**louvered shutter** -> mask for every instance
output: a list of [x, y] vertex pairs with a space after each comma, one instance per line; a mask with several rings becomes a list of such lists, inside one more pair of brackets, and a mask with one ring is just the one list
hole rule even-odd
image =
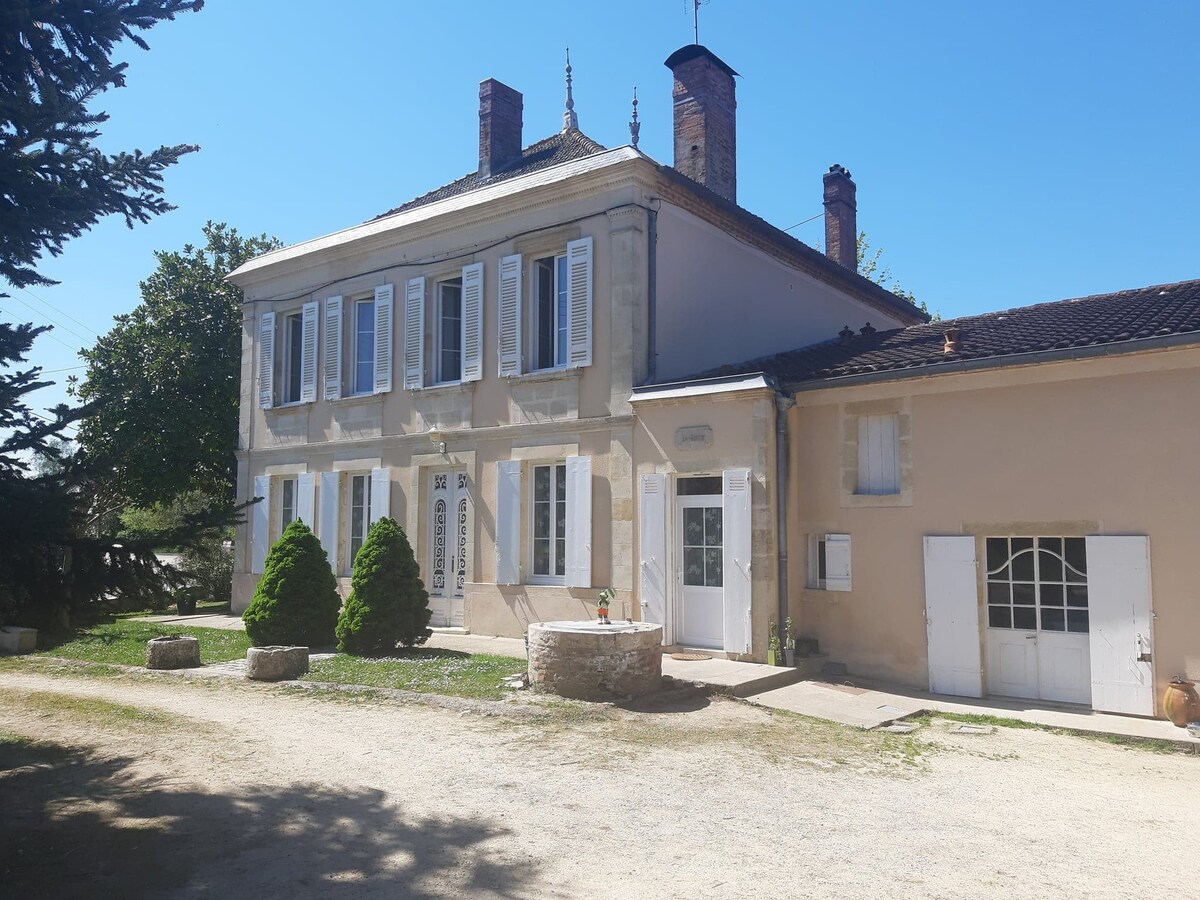
[[566, 504], [565, 567], [566, 587], [591, 587], [592, 535], [592, 500], [591, 457], [577, 456], [566, 458]]
[[370, 519], [372, 523], [390, 515], [390, 499], [391, 489], [390, 468], [372, 468], [371, 475], [371, 502]]
[[393, 286], [388, 284], [375, 287], [375, 349], [373, 393], [377, 394], [392, 391], [393, 347]]
[[521, 373], [521, 312], [522, 290], [522, 257], [518, 254], [504, 257], [500, 261], [498, 284], [498, 334], [499, 356], [498, 372], [501, 377], [516, 375]]
[[462, 273], [462, 340], [461, 357], [462, 361], [461, 380], [466, 383], [481, 380], [483, 371], [483, 263], [477, 263], [463, 268]]
[[826, 554], [826, 590], [837, 591], [847, 592], [851, 590], [851, 539], [849, 535], [843, 534], [826, 534], [825, 538]]
[[254, 496], [263, 498], [252, 507], [251, 548], [251, 574], [261, 574], [264, 570], [266, 557], [269, 546], [270, 495], [270, 477], [265, 475], [254, 477]]
[[259, 326], [258, 371], [258, 402], [261, 409], [270, 409], [273, 404], [274, 347], [275, 341], [275, 312], [266, 312], [261, 315]]
[[404, 314], [404, 388], [411, 390], [417, 389], [423, 386], [424, 358], [425, 278], [418, 276], [407, 281], [406, 288]]
[[521, 462], [516, 459], [496, 462], [497, 498], [495, 528], [496, 562], [496, 584], [518, 584], [520, 580], [520, 514]]
[[975, 537], [959, 536], [924, 536], [924, 562], [929, 690], [933, 693], [978, 697], [982, 696], [982, 662], [979, 637], [979, 609]]
[[858, 494], [881, 495], [895, 494], [900, 492], [898, 453], [898, 416], [894, 414], [860, 416], [858, 420]]
[[339, 500], [340, 472], [325, 472], [320, 474], [320, 490], [319, 507], [320, 525], [318, 533], [321, 545], [325, 549], [331, 568], [337, 573], [338, 529], [340, 506]]
[[315, 402], [317, 395], [317, 371], [319, 302], [314, 301], [303, 305], [302, 314], [300, 402], [310, 403]]
[[574, 367], [589, 366], [592, 361], [592, 276], [593, 242], [591, 236], [567, 243], [568, 295], [569, 323], [568, 332], [568, 365]]
[[342, 359], [343, 355], [342, 344], [343, 299], [340, 295], [327, 298], [325, 302], [324, 333], [324, 395], [327, 400], [336, 400], [341, 398], [342, 380]]
[[315, 529], [316, 477], [315, 473], [303, 473], [298, 476], [297, 483], [298, 494], [297, 498], [296, 513], [298, 519], [311, 529]]
[[641, 617], [643, 621], [665, 625], [666, 599], [666, 504], [667, 479], [665, 475], [650, 474], [641, 476], [640, 482], [639, 549], [639, 599], [641, 607]]
[[752, 486], [749, 468], [724, 470], [722, 477], [723, 488], [722, 521], [723, 546], [722, 553], [723, 589], [724, 651], [734, 653], [749, 653], [751, 649], [751, 574], [752, 540], [751, 497]]

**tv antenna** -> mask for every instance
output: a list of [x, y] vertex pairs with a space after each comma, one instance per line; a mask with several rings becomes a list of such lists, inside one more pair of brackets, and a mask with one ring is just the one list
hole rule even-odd
[[693, 18], [694, 43], [699, 44], [698, 31], [698, 25], [699, 9], [702, 4], [707, 4], [710, 0], [685, 0], [685, 9], [690, 5]]

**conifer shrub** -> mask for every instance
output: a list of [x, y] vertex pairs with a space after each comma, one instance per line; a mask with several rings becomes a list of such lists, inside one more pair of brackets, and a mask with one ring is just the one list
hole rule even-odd
[[277, 645], [326, 646], [333, 644], [341, 599], [325, 552], [313, 532], [297, 519], [291, 523], [267, 554], [262, 575], [252, 599], [243, 616], [247, 633], [255, 646]]
[[393, 518], [382, 518], [373, 524], [354, 562], [351, 581], [352, 591], [337, 622], [337, 634], [340, 650], [354, 655], [375, 656], [389, 654], [399, 643], [409, 647], [425, 643], [431, 633], [427, 626], [431, 616], [427, 592], [419, 574], [418, 566], [404, 530]]

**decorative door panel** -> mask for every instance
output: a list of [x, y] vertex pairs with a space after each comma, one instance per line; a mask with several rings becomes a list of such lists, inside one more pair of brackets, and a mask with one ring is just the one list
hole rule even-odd
[[468, 482], [465, 470], [435, 471], [432, 476], [428, 509], [429, 581], [430, 607], [433, 613], [431, 624], [443, 626], [461, 626], [463, 621], [463, 599], [466, 574], [468, 499]]

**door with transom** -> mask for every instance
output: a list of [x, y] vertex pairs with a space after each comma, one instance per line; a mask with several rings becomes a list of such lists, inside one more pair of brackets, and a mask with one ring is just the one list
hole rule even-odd
[[677, 514], [678, 589], [677, 596], [675, 642], [686, 646], [724, 650], [723, 507], [720, 476], [678, 479]]
[[429, 561], [429, 603], [432, 614], [430, 624], [437, 626], [463, 626], [463, 601], [466, 572], [466, 557], [468, 482], [465, 470], [456, 469], [432, 472], [428, 509]]
[[987, 565], [987, 681], [989, 694], [1085, 704], [1091, 704], [1091, 683], [1087, 560], [1084, 537], [987, 537], [985, 541]]

